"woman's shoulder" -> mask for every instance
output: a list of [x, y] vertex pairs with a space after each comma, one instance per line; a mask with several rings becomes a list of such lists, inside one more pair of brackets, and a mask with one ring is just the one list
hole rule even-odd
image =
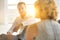
[[56, 21], [52, 21], [52, 24], [56, 26], [59, 26], [60, 28], [60, 24]]
[[31, 24], [33, 25], [29, 25], [27, 28], [28, 30], [32, 32], [36, 32], [38, 30], [37, 25], [38, 24]]

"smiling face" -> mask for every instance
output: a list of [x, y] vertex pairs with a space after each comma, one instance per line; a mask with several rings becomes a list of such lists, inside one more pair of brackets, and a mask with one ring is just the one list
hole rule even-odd
[[20, 14], [24, 13], [26, 10], [26, 8], [24, 4], [20, 4], [19, 6], [18, 4], [18, 9]]
[[19, 5], [18, 3], [18, 10], [21, 17], [24, 17], [26, 14], [26, 5], [24, 3], [20, 3]]

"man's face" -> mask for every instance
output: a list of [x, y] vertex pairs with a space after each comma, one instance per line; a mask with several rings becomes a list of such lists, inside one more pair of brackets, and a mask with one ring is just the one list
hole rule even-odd
[[20, 4], [19, 6], [18, 4], [18, 8], [20, 15], [21, 15], [26, 12], [26, 8], [24, 4]]

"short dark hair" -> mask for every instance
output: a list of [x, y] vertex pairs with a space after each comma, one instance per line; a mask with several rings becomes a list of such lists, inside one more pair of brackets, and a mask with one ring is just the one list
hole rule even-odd
[[21, 4], [24, 4], [25, 6], [27, 5], [23, 2], [19, 2], [17, 5], [17, 6]]

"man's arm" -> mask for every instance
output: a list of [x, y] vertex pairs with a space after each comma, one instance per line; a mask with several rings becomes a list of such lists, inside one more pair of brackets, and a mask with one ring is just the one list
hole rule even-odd
[[21, 23], [18, 19], [17, 17], [9, 31], [7, 33], [9, 34], [17, 31], [21, 25]]

